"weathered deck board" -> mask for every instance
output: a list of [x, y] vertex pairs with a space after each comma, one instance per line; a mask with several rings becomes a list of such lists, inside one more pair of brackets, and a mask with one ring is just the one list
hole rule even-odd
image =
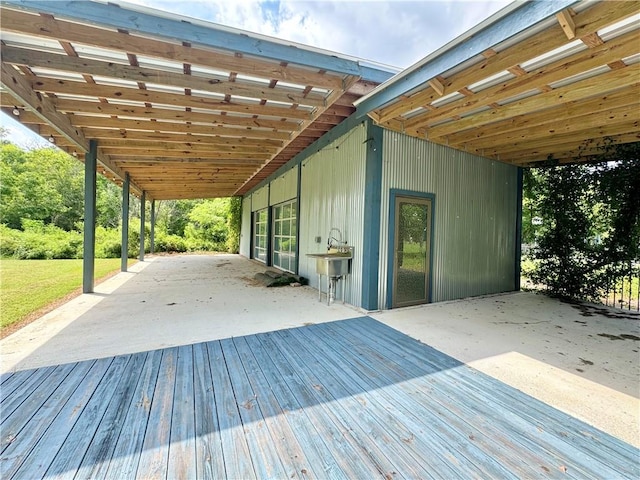
[[239, 411], [239, 405], [234, 396], [225, 359], [223, 355], [220, 342], [212, 342], [208, 344], [211, 373], [214, 389], [214, 393], [221, 435], [222, 448], [226, 474], [227, 478], [237, 478], [250, 479], [256, 477], [247, 442], [243, 429]]
[[133, 400], [139, 380], [142, 376], [142, 372], [148, 353], [133, 354], [125, 373], [121, 377], [115, 393], [111, 399], [95, 435], [91, 440], [83, 456], [79, 467], [75, 474], [75, 479], [95, 479], [104, 477], [110, 461], [127, 414], [129, 407]]
[[[30, 401], [22, 403], [19, 409], [12, 413], [14, 424], [5, 429], [3, 424], [2, 435], [3, 450], [0, 459], [0, 478], [11, 478], [22, 464], [25, 458], [48, 430], [56, 416], [62, 409], [70, 396], [94, 364], [94, 362], [83, 362], [71, 367], [71, 373], [61, 382], [57, 388], [54, 384], [48, 385], [43, 389], [41, 398], [36, 398], [34, 404], [38, 404], [38, 408], [34, 410], [28, 407], [32, 406]], [[40, 401], [43, 396], [45, 401]]]
[[81, 415], [110, 366], [114, 362], [114, 358], [96, 360], [71, 395], [66, 398], [60, 400], [64, 403], [53, 420], [47, 418], [48, 427], [14, 474], [19, 478], [39, 478], [43, 477], [47, 469], [56, 456], [65, 439]]
[[368, 317], [343, 321], [15, 373], [2, 378], [0, 477], [4, 478], [321, 478], [639, 478], [639, 450], [544, 404]]
[[176, 374], [176, 381], [170, 425], [170, 439], [167, 478], [196, 478], [195, 420], [194, 390], [193, 369], [193, 352], [192, 345], [179, 347]]
[[261, 366], [268, 377], [271, 389], [285, 415], [296, 432], [297, 437], [308, 445], [307, 456], [314, 447], [325, 460], [310, 466], [316, 477], [329, 476], [333, 478], [371, 478], [380, 473], [368, 464], [351, 462], [350, 459], [357, 457], [357, 450], [351, 446], [348, 436], [343, 434], [334, 420], [334, 414], [319, 406], [308, 407], [315, 404], [313, 389], [302, 382], [295, 373], [291, 365], [275, 352], [267, 353], [257, 337], [243, 337], [250, 349], [261, 359]]
[[[279, 457], [283, 459], [283, 467], [290, 466], [286, 473], [288, 478], [308, 477], [310, 470], [310, 463], [303, 448], [298, 442], [297, 437], [289, 425], [284, 414], [271, 390], [259, 364], [253, 355], [244, 338], [240, 338], [233, 341], [235, 347], [246, 371], [250, 373], [245, 380], [250, 386], [255, 396], [255, 404], [260, 411], [270, 435], [273, 440], [273, 444]], [[313, 455], [314, 449], [308, 448], [309, 455]], [[314, 462], [322, 463], [313, 458]]]
[[21, 388], [21, 391], [28, 393], [30, 388], [35, 388], [52, 372], [55, 367], [49, 367], [36, 370], [30, 370], [13, 374], [5, 379], [0, 386], [0, 402], [2, 402], [4, 411], [6, 399], [18, 388]]
[[[31, 405], [31, 410], [37, 409], [34, 404], [46, 400], [50, 392], [48, 383], [43, 388], [39, 388], [49, 376], [55, 373], [57, 375], [68, 373], [74, 366], [59, 366], [57, 367], [49, 367], [37, 370], [24, 381], [12, 386], [11, 391], [7, 393], [7, 396], [0, 401], [2, 408], [0, 411], [0, 424], [4, 430], [6, 427], [8, 419], [15, 410], [25, 401], [30, 401]], [[13, 392], [19, 388], [19, 394], [12, 395]], [[55, 385], [57, 376], [50, 382]]]
[[[176, 379], [177, 347], [164, 350], [151, 405], [141, 453], [136, 475], [141, 478], [162, 478], [166, 476], [168, 465], [169, 444], [172, 425], [172, 411], [174, 399], [174, 392]], [[177, 424], [176, 429], [181, 428]]]
[[[274, 339], [278, 333], [264, 335], [261, 340], [273, 351], [277, 350], [283, 353], [294, 367], [302, 379], [313, 387], [323, 403], [334, 403], [333, 408], [341, 418], [342, 427], [350, 429], [357, 442], [365, 451], [367, 456], [379, 466], [379, 470], [386, 475], [394, 475], [398, 472], [402, 477], [419, 478], [428, 478], [428, 474], [414, 457], [405, 449], [392, 440], [386, 422], [389, 418], [384, 412], [366, 408], [368, 400], [361, 396], [348, 391], [341, 383], [340, 379], [330, 375], [324, 366], [329, 363], [318, 361], [317, 357], [311, 359], [303, 355], [306, 351], [305, 347], [288, 350], [287, 342], [281, 343]], [[277, 343], [269, 343], [273, 339]]]
[[[393, 342], [394, 348], [387, 350], [384, 354], [395, 357], [398, 351], [413, 355], [413, 359], [407, 356], [397, 357], [411, 365], [418, 366], [430, 363], [443, 372], [439, 383], [442, 387], [451, 389], [459, 384], [460, 388], [458, 395], [465, 393], [477, 396], [476, 409], [485, 408], [485, 414], [489, 419], [493, 414], [494, 420], [501, 420], [495, 412], [508, 412], [510, 429], [518, 425], [530, 433], [529, 446], [547, 445], [549, 451], [556, 449], [555, 455], [559, 457], [569, 454], [575, 455], [574, 461], [586, 460], [589, 464], [584, 473], [594, 472], [594, 466], [601, 462], [600, 468], [605, 469], [597, 475], [603, 477], [628, 475], [632, 472], [626, 468], [620, 471], [610, 470], [611, 465], [624, 466], [634, 466], [634, 471], [638, 471], [639, 451], [630, 445], [618, 441], [612, 437], [531, 397], [466, 366], [404, 335], [394, 335]], [[364, 330], [361, 325], [353, 324], [359, 339], [369, 338], [373, 340], [380, 350], [379, 340], [375, 336], [374, 331], [385, 333], [394, 330], [377, 323], [370, 325], [371, 329]], [[488, 405], [498, 407], [491, 412]], [[487, 382], [491, 384], [491, 389], [486, 388]]]
[[128, 409], [110, 461], [106, 470], [100, 467], [100, 473], [104, 472], [104, 478], [134, 478], [136, 473], [142, 451], [145, 432], [147, 427], [153, 397], [163, 355], [163, 350], [148, 353], [139, 381], [136, 386], [132, 401]]
[[[446, 446], [465, 436], [469, 431], [456, 432], [452, 427], [452, 418], [445, 418], [426, 409], [421, 401], [413, 401], [409, 392], [404, 392], [390, 381], [382, 376], [384, 365], [376, 362], [376, 369], [371, 368], [371, 363], [362, 361], [350, 354], [349, 348], [343, 349], [333, 340], [331, 347], [338, 355], [332, 366], [336, 374], [342, 374], [345, 378], [345, 384], [351, 393], [356, 396], [359, 392], [375, 392], [375, 395], [367, 395], [368, 400], [374, 407], [383, 411], [390, 411], [388, 422], [391, 431], [396, 437], [396, 442], [404, 442], [421, 461], [425, 461], [424, 452], [431, 452], [424, 466], [429, 468], [430, 475], [446, 475], [454, 477], [458, 469], [462, 468], [480, 477], [508, 478], [512, 473], [504, 469], [485, 453], [481, 455], [474, 451], [472, 443], [468, 444], [457, 456]], [[326, 351], [326, 345], [320, 336], [314, 335], [311, 329], [306, 329], [303, 334], [311, 345], [320, 350]], [[407, 382], [406, 378], [397, 380]], [[421, 415], [414, 415], [417, 410]]]
[[47, 478], [73, 478], [87, 449], [85, 441], [87, 437], [93, 437], [98, 428], [111, 399], [116, 390], [119, 379], [123, 375], [131, 357], [127, 356], [114, 357], [112, 363], [105, 373], [97, 387], [86, 404], [81, 414], [71, 428], [70, 432], [64, 440], [48, 468], [45, 474]]
[[216, 411], [216, 405], [207, 344], [202, 343], [193, 346], [194, 352], [194, 373], [195, 435], [197, 439], [196, 446], [196, 478], [225, 478], [225, 473], [220, 428]]
[[256, 476], [261, 479], [282, 478], [297, 477], [296, 472], [285, 471], [275, 446], [276, 439], [272, 438], [266, 427], [262, 413], [257, 403], [256, 395], [246, 377], [242, 362], [231, 339], [220, 341], [227, 366], [235, 400], [239, 408], [240, 417], [244, 428], [244, 433], [248, 445]]

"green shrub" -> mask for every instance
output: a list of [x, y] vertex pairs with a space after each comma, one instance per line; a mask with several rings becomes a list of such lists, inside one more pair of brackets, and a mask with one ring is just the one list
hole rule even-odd
[[121, 255], [121, 230], [117, 228], [106, 228], [99, 225], [96, 229], [96, 249], [95, 254], [96, 258], [119, 258]]
[[0, 251], [3, 257], [13, 257], [19, 259], [52, 259], [81, 258], [83, 241], [82, 234], [76, 231], [65, 231], [53, 225], [44, 225], [43, 221], [23, 219], [22, 223], [23, 231], [11, 229], [4, 225], [0, 229]]
[[172, 234], [168, 234], [164, 232], [158, 232], [155, 237], [155, 252], [176, 252], [180, 253], [188, 251], [186, 240], [182, 237], [178, 235]]

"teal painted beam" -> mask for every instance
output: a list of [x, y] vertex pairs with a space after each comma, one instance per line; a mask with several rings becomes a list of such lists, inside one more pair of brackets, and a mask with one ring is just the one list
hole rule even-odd
[[183, 41], [238, 53], [330, 71], [344, 74], [362, 76], [363, 71], [369, 75], [378, 74], [377, 70], [371, 67], [361, 68], [357, 60], [343, 56], [333, 55], [299, 45], [293, 45], [285, 41], [280, 42], [266, 37], [212, 24], [190, 23], [186, 20], [167, 18], [170, 14], [163, 12], [167, 16], [155, 16], [152, 12], [129, 9], [108, 3], [89, 2], [85, 0], [51, 1], [34, 0], [3, 0], [3, 3], [21, 7], [28, 10], [46, 13], [64, 18], [71, 18], [113, 28], [126, 30], [132, 33], [139, 33], [165, 37], [169, 39]]
[[145, 215], [146, 197], [146, 193], [147, 192], [143, 191], [140, 200], [140, 232], [139, 239], [140, 237], [139, 254], [139, 261], [144, 261], [145, 247]]
[[84, 208], [84, 232], [83, 255], [83, 293], [93, 293], [94, 289], [95, 257], [95, 237], [96, 215], [97, 156], [97, 143], [94, 139], [89, 141], [89, 150], [85, 153]]
[[514, 286], [514, 291], [519, 291], [521, 288], [521, 278], [522, 244], [522, 228], [523, 186], [523, 168], [518, 166], [517, 175], [517, 184], [516, 188], [517, 192], [516, 211], [515, 253]]
[[121, 271], [125, 273], [128, 269], [129, 223], [130, 192], [130, 178], [129, 173], [126, 172], [122, 190], [122, 226], [121, 249]]
[[378, 295], [380, 247], [381, 209], [381, 200], [383, 157], [382, 153], [383, 141], [383, 130], [368, 121], [367, 126], [364, 207], [363, 253], [362, 290], [361, 307], [367, 310], [379, 310]]
[[480, 31], [474, 33], [462, 41], [456, 40], [451, 48], [443, 47], [443, 51], [435, 53], [427, 57], [415, 68], [408, 69], [387, 85], [380, 88], [372, 95], [358, 103], [356, 112], [359, 117], [363, 117], [368, 113], [381, 107], [427, 82], [433, 78], [474, 57], [536, 24], [575, 4], [578, 0], [535, 0], [525, 3]]
[[150, 206], [150, 221], [151, 225], [150, 230], [150, 253], [153, 254], [155, 250], [155, 224], [156, 220], [155, 211], [155, 199], [152, 199]]

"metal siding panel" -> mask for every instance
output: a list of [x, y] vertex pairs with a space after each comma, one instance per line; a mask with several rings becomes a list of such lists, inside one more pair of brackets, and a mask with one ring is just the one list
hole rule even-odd
[[268, 207], [269, 199], [269, 185], [266, 185], [260, 189], [256, 191], [252, 194], [252, 211], [256, 211]]
[[275, 205], [295, 198], [297, 194], [297, 166], [293, 166], [295, 167], [275, 179], [270, 183], [271, 193], [270, 204]]
[[[308, 278], [311, 286], [318, 289], [318, 280], [315, 268], [315, 259], [306, 257], [305, 253], [312, 253], [326, 250], [328, 233], [332, 227], [340, 229], [344, 240], [355, 247], [352, 263], [351, 272], [346, 281], [345, 295], [347, 303], [360, 307], [362, 295], [362, 263], [365, 167], [366, 153], [365, 149], [366, 129], [364, 124], [359, 124], [343, 136], [302, 162], [302, 170], [299, 226], [300, 230], [300, 245], [299, 274]], [[321, 237], [320, 243], [315, 243], [315, 237]], [[342, 286], [338, 285], [338, 292], [342, 292]], [[326, 290], [325, 284], [322, 291]]]
[[250, 195], [243, 198], [242, 205], [242, 219], [240, 241], [240, 254], [250, 259], [251, 239], [251, 197]]
[[388, 267], [389, 225], [389, 189], [394, 188], [435, 194], [432, 278], [432, 298], [434, 302], [513, 290], [516, 246], [515, 236], [517, 205], [517, 168], [497, 162], [387, 130], [383, 142], [383, 175], [379, 299], [379, 308], [386, 308]]

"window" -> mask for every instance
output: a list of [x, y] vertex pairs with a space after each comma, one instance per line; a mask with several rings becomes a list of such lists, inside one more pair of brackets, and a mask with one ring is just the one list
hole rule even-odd
[[296, 259], [297, 224], [296, 215], [297, 201], [293, 200], [273, 207], [273, 265], [283, 270], [295, 273], [296, 267]]
[[267, 208], [254, 212], [254, 243], [253, 241], [254, 253], [253, 258], [266, 264], [267, 258], [268, 222], [268, 210]]

